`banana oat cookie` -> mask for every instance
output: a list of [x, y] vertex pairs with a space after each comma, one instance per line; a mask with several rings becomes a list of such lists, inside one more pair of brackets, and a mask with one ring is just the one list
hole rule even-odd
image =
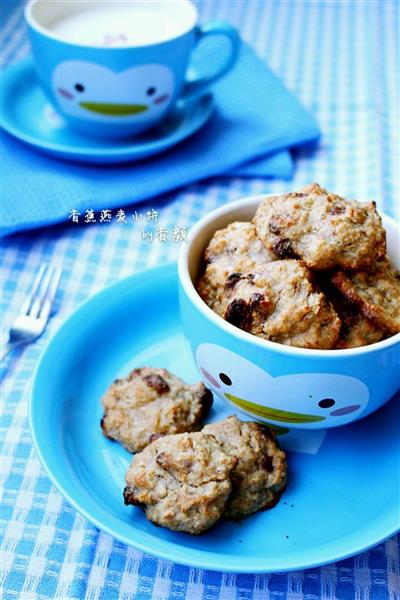
[[241, 519], [257, 511], [273, 507], [278, 502], [286, 484], [287, 467], [284, 452], [280, 450], [270, 429], [253, 422], [241, 422], [235, 415], [224, 420], [204, 427], [203, 432], [214, 435], [228, 455], [237, 458], [237, 463], [232, 472], [233, 489], [224, 512], [225, 517], [235, 519]]
[[312, 184], [300, 191], [266, 198], [256, 211], [254, 222], [258, 236], [264, 243], [268, 250], [275, 253], [282, 258], [301, 258], [310, 269], [324, 270], [336, 267], [353, 270], [369, 268], [380, 258], [384, 256], [386, 251], [386, 236], [374, 202], [364, 203], [345, 199], [327, 191], [317, 184]]
[[329, 349], [333, 348], [338, 340], [341, 322], [332, 305], [314, 286], [312, 275], [302, 262], [297, 260], [282, 260], [267, 264], [247, 274], [234, 273], [229, 276], [226, 282], [226, 297], [224, 303], [223, 317], [232, 324], [250, 333], [275, 342], [304, 348]]
[[332, 282], [348, 300], [358, 308], [365, 318], [370, 320], [377, 326], [392, 334], [400, 333], [400, 273], [394, 269], [386, 259], [377, 263], [374, 270], [368, 272], [360, 271], [349, 272], [337, 271], [332, 278]]
[[143, 507], [147, 518], [154, 523], [173, 530], [196, 534], [200, 534], [213, 526], [223, 513], [232, 489], [231, 474], [237, 463], [237, 458], [226, 453], [214, 436], [201, 432], [166, 436], [154, 441], [141, 452], [135, 456], [126, 475], [126, 486], [124, 490], [125, 503]]
[[247, 222], [235, 222], [216, 232], [210, 241], [205, 251], [204, 257], [206, 264], [206, 270], [197, 285], [198, 292], [204, 301], [217, 313], [221, 315], [224, 295], [224, 287], [227, 276], [234, 272], [244, 272], [277, 259], [273, 253], [268, 251], [256, 234], [254, 224]]
[[342, 323], [342, 325], [338, 341], [336, 345], [336, 349], [346, 349], [359, 347], [375, 343], [380, 341], [386, 337], [386, 332], [377, 326], [370, 320], [366, 318], [360, 313], [349, 308], [344, 312], [339, 313]]
[[123, 444], [126, 449], [131, 452], [137, 452], [143, 449], [151, 440], [152, 436], [160, 434], [171, 434], [194, 431], [200, 429], [202, 425], [202, 420], [212, 405], [212, 394], [201, 382], [190, 386], [166, 370], [147, 367], [132, 370], [127, 377], [115, 380], [102, 398], [104, 413], [101, 424], [104, 435]]
[[356, 306], [351, 304], [330, 281], [331, 273], [319, 273], [317, 279], [317, 283], [321, 290], [332, 304], [341, 321], [341, 325], [339, 337], [336, 346], [337, 349], [345, 349], [359, 347], [378, 342], [385, 338], [387, 334], [385, 331], [363, 315]]

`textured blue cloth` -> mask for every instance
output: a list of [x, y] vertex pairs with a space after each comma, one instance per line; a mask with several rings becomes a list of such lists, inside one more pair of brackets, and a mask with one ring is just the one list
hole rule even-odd
[[[265, 575], [237, 575], [184, 567], [128, 547], [102, 532], [75, 511], [52, 486], [32, 447], [27, 414], [32, 374], [44, 345], [78, 304], [113, 281], [144, 268], [176, 259], [180, 244], [143, 241], [139, 223], [130, 219], [127, 225], [114, 220], [110, 223], [66, 224], [13, 235], [3, 239], [2, 308], [4, 332], [11, 323], [25, 299], [38, 265], [43, 261], [59, 264], [64, 270], [58, 309], [42, 338], [8, 362], [8, 371], [2, 386], [1, 420], [2, 528], [1, 583], [3, 600], [400, 600], [400, 538], [395, 536], [362, 554], [321, 568]], [[215, 208], [243, 196], [260, 193], [282, 193], [315, 181], [338, 193], [361, 200], [376, 199], [379, 209], [399, 219], [398, 106], [399, 74], [398, 62], [399, 6], [397, 1], [356, 0], [352, 2], [257, 0], [207, 0], [198, 4], [202, 21], [218, 18], [230, 21], [282, 79], [286, 86], [315, 114], [323, 132], [321, 143], [316, 150], [304, 149], [296, 152], [293, 181], [213, 177], [127, 209], [127, 216], [137, 210], [144, 214], [152, 207], [159, 211], [159, 223], [170, 229], [188, 227]], [[14, 61], [29, 52], [20, 6], [5, 22], [3, 41], [5, 60]], [[398, 463], [393, 456], [393, 478], [399, 475]], [[3, 205], [7, 189], [2, 185]], [[75, 207], [71, 199], [68, 210]]]
[[[4, 207], [1, 233], [6, 234], [14, 231], [67, 220], [71, 204], [79, 210], [89, 206], [94, 209], [102, 208], [105, 203], [111, 208], [154, 197], [192, 182], [218, 174], [231, 172], [233, 168], [245, 164], [237, 174], [288, 177], [292, 173], [291, 160], [287, 152], [276, 155], [270, 159], [264, 157], [269, 154], [316, 139], [319, 133], [315, 120], [254, 53], [244, 44], [237, 65], [215, 88], [216, 108], [210, 120], [198, 133], [168, 152], [139, 163], [119, 166], [96, 166], [80, 165], [49, 158], [12, 139], [7, 135], [4, 144]], [[262, 161], [253, 165], [248, 161], [263, 156]]]

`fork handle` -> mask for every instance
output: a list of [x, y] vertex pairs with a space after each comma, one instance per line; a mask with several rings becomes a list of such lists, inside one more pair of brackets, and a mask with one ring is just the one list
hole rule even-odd
[[16, 348], [22, 344], [9, 342], [2, 346], [2, 347], [0, 351], [0, 364], [4, 359], [5, 357]]

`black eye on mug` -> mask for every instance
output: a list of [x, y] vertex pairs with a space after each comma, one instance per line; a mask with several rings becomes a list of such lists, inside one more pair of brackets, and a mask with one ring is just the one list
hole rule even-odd
[[75, 89], [75, 90], [79, 92], [83, 92], [85, 90], [84, 86], [80, 83], [78, 83], [74, 85]]
[[155, 94], [156, 90], [157, 89], [153, 87], [149, 87], [151, 88], [148, 88], [146, 92], [148, 96], [151, 96]]
[[326, 398], [324, 399], [323, 399], [318, 403], [321, 408], [331, 408], [335, 403], [334, 399]]
[[225, 385], [230, 386], [232, 385], [232, 380], [224, 373], [220, 373], [219, 376], [220, 379]]

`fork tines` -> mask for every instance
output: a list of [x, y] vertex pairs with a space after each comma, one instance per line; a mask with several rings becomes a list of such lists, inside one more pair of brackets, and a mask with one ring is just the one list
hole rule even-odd
[[54, 300], [61, 276], [61, 269], [53, 266], [42, 263], [33, 284], [31, 294], [24, 305], [22, 313], [35, 318], [38, 318], [47, 320]]

